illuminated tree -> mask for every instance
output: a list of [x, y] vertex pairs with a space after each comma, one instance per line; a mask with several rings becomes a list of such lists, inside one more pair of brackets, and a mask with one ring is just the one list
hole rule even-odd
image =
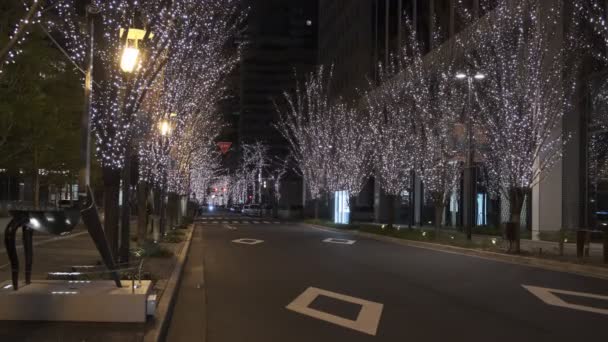
[[[298, 84], [293, 94], [285, 93], [286, 110], [280, 111], [280, 120], [277, 127], [289, 143], [292, 155], [315, 204], [315, 217], [318, 218], [318, 200], [323, 192], [347, 191], [352, 199], [358, 195], [369, 175], [371, 157], [370, 152], [373, 145], [368, 124], [368, 118], [364, 111], [359, 111], [339, 98], [332, 98], [329, 91], [332, 80], [332, 69], [327, 70], [321, 65], [316, 72], [311, 73], [303, 84]], [[355, 204], [350, 200], [349, 205]]]
[[543, 180], [553, 165], [561, 158], [563, 139], [560, 127], [562, 117], [568, 106], [568, 87], [561, 84], [574, 86], [574, 82], [564, 81], [566, 67], [561, 63], [565, 55], [565, 45], [554, 44], [559, 30], [554, 26], [561, 9], [558, 4], [548, 7], [537, 0], [520, 1], [517, 6], [512, 6], [508, 0], [500, 0], [487, 27], [474, 33], [478, 44], [471, 51], [469, 59], [478, 70], [482, 70], [486, 77], [478, 99], [482, 108], [480, 115], [476, 118], [475, 125], [488, 138], [480, 152], [488, 173], [487, 181], [492, 188], [500, 192], [509, 201], [510, 221], [515, 227], [516, 233], [514, 251], [519, 252], [519, 224], [525, 196], [529, 196], [531, 188]]
[[[43, 0], [30, 0], [26, 1], [20, 0], [6, 0], [0, 6], [0, 19], [2, 19], [0, 26], [0, 76], [3, 72], [3, 67], [8, 64], [14, 63], [17, 56], [23, 52], [21, 46], [30, 32], [32, 26], [40, 22]], [[9, 33], [5, 37], [4, 33]]]
[[366, 103], [371, 116], [370, 125], [375, 147], [373, 165], [378, 182], [388, 198], [388, 227], [392, 228], [394, 221], [394, 207], [396, 198], [411, 186], [411, 175], [418, 162], [419, 153], [419, 125], [412, 95], [415, 90], [412, 69], [406, 69], [409, 65], [410, 54], [405, 53], [392, 56], [388, 65], [378, 65], [378, 86], [366, 94]]
[[268, 154], [268, 146], [260, 142], [256, 142], [251, 144], [243, 144], [242, 149], [241, 170], [240, 174], [245, 177], [248, 187], [251, 187], [253, 194], [253, 201], [257, 203], [262, 203], [262, 183], [264, 175], [270, 165], [270, 160]]
[[319, 200], [323, 192], [328, 190], [328, 173], [327, 166], [331, 157], [331, 143], [336, 126], [332, 121], [335, 116], [330, 113], [334, 109], [330, 102], [329, 86], [332, 78], [332, 70], [326, 71], [324, 67], [320, 66], [317, 71], [310, 74], [304, 82], [297, 84], [294, 93], [283, 93], [286, 104], [285, 109], [281, 109], [277, 106], [280, 117], [277, 128], [289, 143], [291, 154], [303, 179], [306, 189], [315, 203], [315, 218], [318, 218], [318, 210]]
[[326, 124], [330, 127], [331, 134], [327, 138], [329, 145], [325, 168], [327, 180], [327, 190], [330, 194], [339, 191], [348, 191], [348, 203], [351, 213], [348, 219], [352, 219], [356, 197], [358, 196], [370, 175], [372, 157], [373, 137], [369, 128], [369, 119], [367, 111], [360, 111], [338, 99], [332, 104]]

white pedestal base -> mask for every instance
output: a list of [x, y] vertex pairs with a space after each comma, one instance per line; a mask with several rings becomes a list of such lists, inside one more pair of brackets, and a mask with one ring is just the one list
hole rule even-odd
[[30, 285], [21, 284], [18, 291], [13, 291], [10, 280], [0, 284], [0, 320], [71, 321], [102, 322], [146, 322], [146, 302], [151, 285], [150, 281], [135, 282], [137, 288], [133, 288], [131, 281], [122, 281], [123, 288], [117, 288], [113, 281], [108, 280], [84, 281], [71, 281], [42, 280], [34, 281]]

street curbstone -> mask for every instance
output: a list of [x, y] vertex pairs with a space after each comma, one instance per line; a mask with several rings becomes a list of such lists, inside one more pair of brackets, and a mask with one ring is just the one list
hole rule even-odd
[[176, 265], [168, 281], [165, 289], [157, 307], [152, 328], [146, 330], [143, 340], [145, 342], [159, 342], [164, 341], [167, 333], [171, 318], [172, 310], [176, 300], [177, 289], [178, 289], [182, 278], [183, 270], [191, 244], [194, 230], [194, 224], [191, 225], [185, 244], [178, 257]]

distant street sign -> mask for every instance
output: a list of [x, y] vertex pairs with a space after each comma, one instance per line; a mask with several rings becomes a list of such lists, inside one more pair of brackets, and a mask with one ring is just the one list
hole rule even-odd
[[217, 146], [218, 146], [222, 154], [226, 154], [230, 148], [232, 144], [232, 142], [217, 142]]

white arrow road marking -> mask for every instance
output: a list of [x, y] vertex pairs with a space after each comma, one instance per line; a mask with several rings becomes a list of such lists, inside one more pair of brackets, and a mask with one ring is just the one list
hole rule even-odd
[[[377, 331], [383, 308], [383, 304], [362, 299], [313, 287], [309, 287], [285, 308], [289, 310], [338, 325], [344, 327], [375, 336]], [[362, 305], [356, 320], [347, 319], [342, 317], [308, 307], [318, 296], [324, 296], [350, 303]]]
[[258, 244], [264, 242], [263, 240], [248, 238], [242, 238], [238, 239], [232, 240], [232, 242], [242, 244], [253, 245]]
[[556, 296], [554, 293], [567, 295], [601, 300], [608, 301], [608, 296], [586, 293], [540, 287], [527, 285], [521, 285], [527, 290], [547, 304], [554, 306], [567, 308], [576, 310], [608, 315], [608, 309], [605, 309], [587, 306], [569, 303]]
[[353, 244], [357, 241], [355, 240], [342, 239], [334, 238], [328, 238], [323, 240], [323, 242], [329, 243], [340, 244], [352, 245]]

